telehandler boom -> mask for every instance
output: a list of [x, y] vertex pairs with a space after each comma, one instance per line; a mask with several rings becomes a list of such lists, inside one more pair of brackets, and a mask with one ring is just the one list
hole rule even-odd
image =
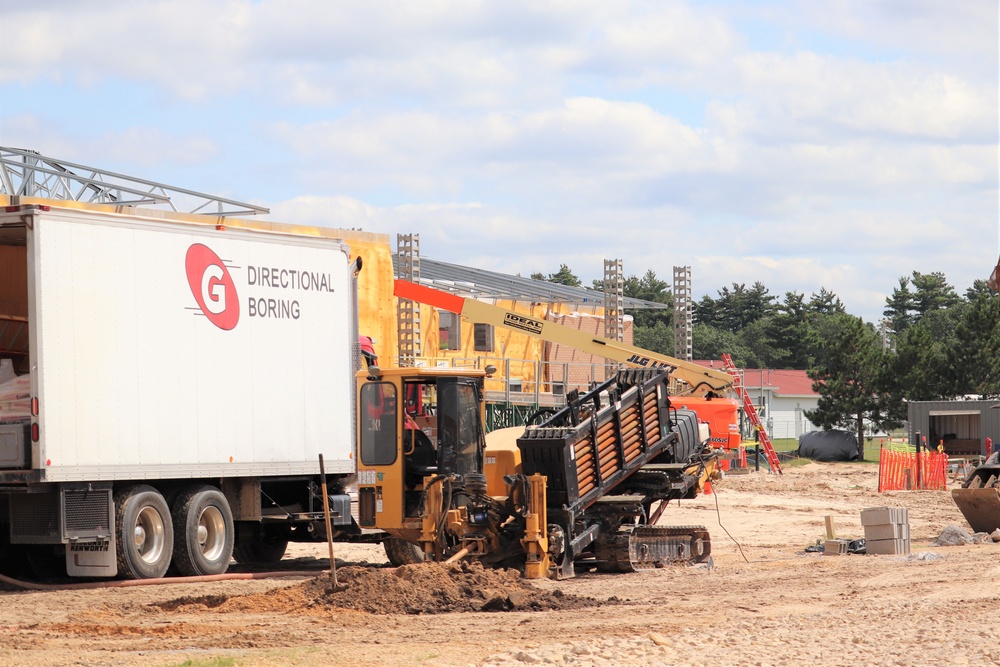
[[459, 296], [410, 282], [397, 279], [394, 284], [394, 293], [397, 297], [423, 303], [458, 314], [469, 322], [490, 324], [495, 327], [537, 337], [547, 341], [562, 344], [587, 353], [599, 356], [636, 368], [663, 368], [669, 370], [674, 381], [685, 384], [686, 389], [674, 392], [701, 396], [711, 393], [720, 395], [732, 386], [732, 378], [728, 373], [708, 368], [683, 360], [649, 351], [629, 344], [600, 337], [552, 322], [542, 320], [473, 299]]
[[725, 397], [725, 393], [733, 387], [733, 377], [727, 372], [704, 367], [697, 364], [597, 336], [553, 322], [537, 319], [501, 307], [397, 279], [394, 284], [394, 292], [397, 297], [429, 305], [458, 314], [468, 322], [490, 324], [499, 329], [524, 334], [637, 368], [663, 369], [669, 371], [674, 405], [694, 410], [702, 421], [709, 424], [711, 445], [735, 450], [741, 442], [738, 419], [739, 404], [736, 400]]

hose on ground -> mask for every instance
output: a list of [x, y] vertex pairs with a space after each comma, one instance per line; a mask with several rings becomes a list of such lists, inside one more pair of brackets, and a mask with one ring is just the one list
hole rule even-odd
[[102, 589], [103, 588], [121, 588], [139, 586], [196, 583], [241, 580], [251, 580], [287, 577], [315, 576], [315, 571], [290, 570], [286, 571], [263, 572], [257, 573], [227, 573], [223, 574], [180, 577], [169, 577], [150, 579], [116, 580], [59, 584], [49, 584], [30, 582], [19, 580], [0, 574], [0, 583], [19, 589], [41, 591]]

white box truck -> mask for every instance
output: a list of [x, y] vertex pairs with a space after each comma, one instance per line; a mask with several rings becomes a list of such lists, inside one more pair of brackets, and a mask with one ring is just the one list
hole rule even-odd
[[314, 540], [324, 529], [318, 455], [324, 455], [336, 532], [357, 532], [345, 486], [354, 471], [354, 374], [358, 361], [355, 279], [361, 263], [352, 263], [345, 242], [314, 233], [227, 227], [216, 218], [188, 221], [67, 206], [28, 204], [0, 208], [0, 304], [24, 304], [27, 313], [7, 313], [0, 326], [21, 324], [20, 344], [0, 345], [0, 357], [21, 374], [10, 382], [26, 388], [27, 414], [0, 410], [0, 552], [8, 561], [25, 556], [41, 569], [64, 565], [69, 576], [161, 577], [169, 570], [188, 575], [224, 573], [233, 554], [240, 562], [272, 562], [280, 559], [289, 540]]

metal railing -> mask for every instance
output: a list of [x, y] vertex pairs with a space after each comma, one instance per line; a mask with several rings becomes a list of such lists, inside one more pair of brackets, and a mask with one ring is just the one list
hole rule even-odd
[[540, 407], [560, 407], [565, 404], [565, 396], [573, 390], [583, 392], [613, 376], [618, 369], [618, 364], [612, 363], [552, 362], [501, 357], [482, 356], [472, 357], [443, 356], [439, 357], [416, 357], [413, 363], [415, 367], [462, 368], [484, 369], [489, 365], [496, 366], [497, 372], [485, 381], [486, 398], [489, 402]]

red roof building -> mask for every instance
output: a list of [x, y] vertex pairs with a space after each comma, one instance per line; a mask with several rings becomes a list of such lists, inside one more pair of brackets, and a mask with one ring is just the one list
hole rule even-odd
[[[819, 395], [812, 387], [813, 382], [804, 370], [778, 369], [741, 369], [743, 376], [743, 384], [752, 400], [771, 438], [796, 438], [803, 433], [817, 429], [805, 415], [805, 411], [815, 409], [818, 404]], [[694, 363], [719, 370], [724, 369], [721, 360], [695, 360]]]

